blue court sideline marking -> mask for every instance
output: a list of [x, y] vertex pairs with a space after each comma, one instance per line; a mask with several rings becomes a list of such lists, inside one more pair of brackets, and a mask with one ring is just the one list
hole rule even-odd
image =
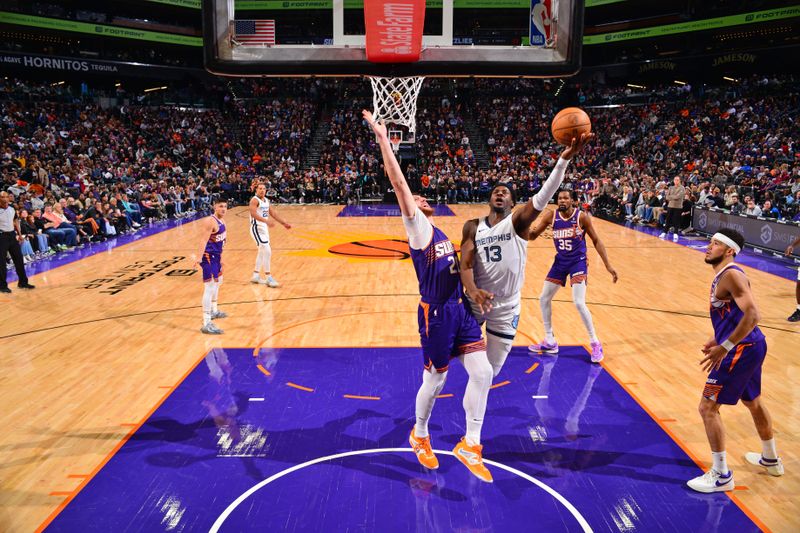
[[[257, 491], [272, 482], [284, 476], [306, 467], [323, 462], [350, 456], [378, 453], [414, 453], [412, 448], [380, 448], [378, 449], [356, 450], [317, 458], [289, 468], [275, 474], [253, 486], [234, 500], [219, 516], [210, 529], [210, 533], [217, 533], [231, 513], [243, 502]], [[568, 510], [580, 525], [584, 532], [589, 533], [593, 531], [586, 520], [576, 508], [558, 492], [537, 479], [519, 470], [491, 460], [484, 459], [485, 464], [510, 472], [536, 485], [551, 495]], [[437, 454], [455, 456], [452, 451], [432, 450]]]

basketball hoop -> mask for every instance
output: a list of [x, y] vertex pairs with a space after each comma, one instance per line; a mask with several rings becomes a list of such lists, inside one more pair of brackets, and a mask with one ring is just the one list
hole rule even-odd
[[397, 135], [393, 135], [389, 137], [389, 139], [393, 151], [396, 155], [398, 153], [402, 138]]
[[[425, 78], [421, 76], [392, 78], [382, 77], [369, 77], [373, 91], [373, 114], [376, 121], [382, 119], [388, 124], [395, 124], [407, 127], [410, 133], [415, 133], [416, 127], [416, 120], [417, 100], [421, 86]], [[392, 140], [393, 148], [397, 151], [401, 139], [397, 139], [397, 148]]]

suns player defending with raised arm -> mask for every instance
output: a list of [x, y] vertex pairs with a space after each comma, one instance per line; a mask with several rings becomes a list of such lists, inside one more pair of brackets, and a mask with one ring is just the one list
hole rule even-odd
[[[283, 225], [286, 229], [290, 229], [291, 225], [278, 216], [270, 206], [270, 202], [266, 195], [266, 185], [260, 182], [256, 187], [255, 196], [249, 201], [250, 225], [250, 236], [255, 242], [258, 248], [254, 271], [250, 282], [265, 284], [274, 289], [280, 285], [271, 275], [271, 251], [269, 231], [269, 227], [272, 223], [270, 217]], [[265, 278], [260, 277], [262, 267], [265, 272]]]
[[372, 113], [363, 110], [363, 116], [375, 133], [381, 150], [385, 167], [398, 200], [409, 242], [411, 256], [419, 283], [421, 299], [418, 309], [418, 321], [423, 357], [422, 384], [416, 396], [416, 423], [410, 434], [409, 441], [420, 463], [428, 469], [438, 469], [438, 461], [432, 450], [428, 424], [436, 398], [444, 386], [451, 358], [459, 357], [469, 376], [463, 400], [466, 417], [466, 434], [453, 450], [457, 459], [482, 481], [492, 482], [492, 475], [483, 463], [480, 436], [493, 371], [487, 359], [485, 343], [479, 326], [462, 299], [463, 294], [458, 272], [459, 262], [454, 246], [446, 235], [431, 223], [433, 211], [424, 198], [412, 194], [392, 150], [385, 125], [374, 121]]
[[785, 470], [777, 453], [770, 415], [761, 399], [761, 379], [762, 367], [767, 351], [766, 339], [758, 326], [759, 314], [746, 275], [733, 261], [744, 244], [744, 237], [734, 230], [724, 228], [712, 236], [704, 261], [713, 266], [715, 273], [710, 292], [710, 313], [714, 334], [702, 349], [705, 356], [700, 363], [709, 373], [699, 408], [712, 452], [712, 468], [703, 475], [688, 481], [687, 485], [696, 491], [707, 493], [733, 490], [735, 486], [732, 472], [727, 465], [725, 447], [725, 432], [720, 413], [720, 405], [734, 405], [741, 399], [750, 412], [762, 443], [762, 452], [748, 452], [745, 456], [746, 462], [764, 468], [771, 476], [782, 476]]
[[573, 301], [589, 334], [592, 352], [591, 361], [598, 364], [603, 358], [602, 345], [596, 335], [591, 314], [586, 304], [586, 292], [588, 271], [586, 257], [587, 252], [585, 238], [588, 234], [615, 284], [618, 278], [616, 271], [610, 264], [605, 247], [594, 228], [591, 215], [576, 208], [574, 203], [577, 199], [575, 191], [561, 190], [557, 197], [557, 208], [551, 217], [540, 217], [530, 231], [530, 240], [534, 240], [542, 234], [548, 225], [552, 222], [553, 232], [553, 240], [556, 250], [554, 262], [545, 279], [540, 299], [545, 338], [543, 342], [529, 346], [529, 350], [534, 352], [557, 353], [558, 347], [552, 328], [552, 300], [557, 291], [566, 284], [569, 275], [572, 291]]
[[552, 172], [539, 191], [519, 209], [514, 210], [515, 199], [511, 189], [505, 184], [499, 183], [491, 190], [488, 216], [467, 221], [463, 227], [461, 253], [461, 279], [471, 304], [474, 316], [481, 322], [486, 321], [487, 352], [494, 376], [498, 375], [511, 349], [516, 333], [520, 312], [520, 294], [524, 281], [528, 236], [531, 224], [546, 206], [563, 181], [565, 170], [570, 160], [593, 138], [593, 134], [582, 134], [581, 139], [573, 139], [572, 144], [563, 151]]
[[219, 287], [223, 279], [223, 266], [222, 257], [223, 247], [226, 240], [226, 227], [223, 220], [227, 210], [227, 201], [223, 199], [217, 199], [213, 205], [213, 215], [200, 220], [200, 234], [199, 253], [193, 254], [192, 259], [195, 266], [199, 265], [202, 269], [204, 288], [202, 301], [203, 313], [203, 326], [200, 332], [218, 335], [224, 333], [211, 320], [218, 319], [227, 317], [226, 313], [218, 310], [217, 303]]

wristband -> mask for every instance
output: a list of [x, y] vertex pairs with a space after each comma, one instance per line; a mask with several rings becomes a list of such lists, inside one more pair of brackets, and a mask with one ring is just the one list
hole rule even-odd
[[720, 345], [728, 351], [728, 352], [732, 350], [735, 346], [735, 344], [728, 339], [724, 340]]

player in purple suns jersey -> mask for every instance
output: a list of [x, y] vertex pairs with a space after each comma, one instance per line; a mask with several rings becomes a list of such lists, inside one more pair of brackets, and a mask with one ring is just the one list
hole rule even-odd
[[431, 445], [428, 424], [436, 398], [444, 387], [451, 358], [458, 358], [464, 366], [469, 376], [463, 399], [463, 406], [466, 413], [466, 433], [453, 450], [455, 457], [479, 479], [486, 482], [493, 482], [492, 474], [483, 463], [480, 437], [492, 374], [480, 328], [466, 306], [459, 275], [459, 260], [452, 242], [441, 230], [433, 225], [431, 218], [433, 211], [424, 198], [412, 194], [392, 150], [385, 123], [375, 121], [371, 112], [364, 110], [363, 116], [374, 132], [380, 147], [385, 168], [396, 195], [409, 241], [410, 253], [418, 280], [421, 299], [418, 309], [418, 323], [423, 359], [422, 383], [417, 393], [415, 406], [416, 422], [410, 433], [409, 441], [419, 462], [428, 469], [437, 469], [439, 464]]
[[224, 266], [222, 259], [223, 246], [226, 240], [226, 228], [224, 219], [227, 209], [227, 201], [223, 199], [216, 199], [213, 204], [213, 214], [198, 221], [200, 241], [199, 246], [200, 252], [191, 256], [194, 266], [200, 266], [203, 274], [204, 289], [202, 301], [203, 311], [203, 326], [200, 332], [218, 335], [224, 333], [211, 320], [225, 318], [227, 314], [218, 310], [217, 303], [219, 287], [222, 283]]
[[699, 407], [712, 453], [712, 469], [686, 483], [693, 490], [705, 493], [735, 490], [733, 472], [728, 468], [725, 447], [725, 431], [720, 414], [720, 405], [735, 405], [740, 399], [749, 410], [762, 443], [762, 452], [749, 452], [744, 455], [747, 462], [765, 469], [770, 475], [781, 476], [784, 472], [783, 464], [777, 453], [771, 417], [761, 399], [761, 379], [762, 367], [767, 351], [766, 339], [758, 326], [760, 316], [746, 275], [733, 261], [745, 243], [744, 237], [734, 230], [725, 227], [712, 236], [704, 261], [713, 267], [715, 273], [710, 292], [710, 315], [714, 333], [702, 348], [705, 357], [699, 362], [709, 373]]
[[565, 285], [569, 275], [572, 292], [573, 301], [589, 334], [592, 352], [591, 361], [598, 364], [604, 357], [602, 345], [596, 335], [591, 314], [586, 304], [586, 293], [588, 276], [586, 234], [592, 239], [595, 247], [614, 283], [618, 280], [617, 273], [610, 263], [606, 249], [594, 227], [591, 215], [576, 208], [577, 195], [574, 191], [560, 190], [557, 196], [557, 207], [551, 216], [540, 217], [530, 232], [530, 240], [534, 240], [542, 234], [548, 225], [552, 225], [553, 231], [552, 239], [556, 249], [556, 255], [552, 266], [545, 279], [540, 298], [540, 305], [545, 333], [545, 338], [543, 342], [529, 346], [529, 351], [554, 354], [558, 352], [558, 346], [552, 328], [552, 300], [558, 290]]

